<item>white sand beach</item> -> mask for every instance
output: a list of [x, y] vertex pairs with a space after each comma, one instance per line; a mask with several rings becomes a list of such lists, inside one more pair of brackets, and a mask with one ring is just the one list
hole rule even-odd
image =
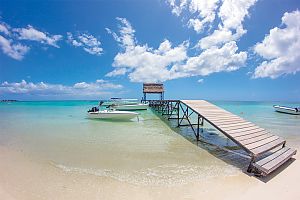
[[286, 164], [274, 173], [263, 179], [247, 175], [241, 171], [239, 174], [232, 176], [211, 178], [204, 181], [195, 181], [185, 184], [177, 184], [173, 186], [152, 186], [138, 185], [116, 180], [112, 178], [63, 171], [50, 163], [40, 163], [32, 160], [22, 152], [17, 152], [2, 146], [0, 148], [0, 195], [1, 199], [9, 200], [62, 199], [87, 199], [91, 200], [96, 199], [126, 199], [130, 200], [137, 199], [197, 199], [201, 198], [212, 199], [252, 199], [256, 197], [260, 199], [300, 199], [300, 194], [298, 181], [300, 180], [300, 156], [298, 154]]

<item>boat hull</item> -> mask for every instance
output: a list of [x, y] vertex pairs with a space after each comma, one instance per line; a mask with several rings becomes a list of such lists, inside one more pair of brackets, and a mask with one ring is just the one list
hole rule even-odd
[[96, 112], [90, 112], [88, 113], [88, 117], [92, 119], [108, 119], [125, 120], [129, 120], [135, 118], [138, 114], [139, 113], [124, 111], [100, 111]]
[[113, 106], [114, 109], [121, 111], [125, 111], [138, 110], [147, 110], [149, 106], [147, 105], [149, 104], [136, 104], [134, 105], [123, 105]]
[[300, 111], [295, 108], [288, 107], [284, 106], [280, 106], [277, 105], [273, 106], [275, 110], [276, 111], [282, 113], [297, 115], [300, 115]]

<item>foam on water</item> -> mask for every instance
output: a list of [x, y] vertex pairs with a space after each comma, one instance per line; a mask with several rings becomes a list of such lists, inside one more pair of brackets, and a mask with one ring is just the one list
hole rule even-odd
[[229, 166], [222, 168], [214, 166], [184, 165], [165, 165], [159, 166], [152, 168], [148, 168], [141, 170], [131, 171], [119, 171], [107, 169], [80, 168], [75, 167], [71, 167], [59, 164], [55, 164], [56, 167], [62, 170], [67, 173], [74, 173], [92, 175], [103, 177], [107, 177], [112, 178], [119, 181], [126, 182], [132, 184], [138, 185], [165, 186], [171, 186], [185, 184], [190, 183], [196, 181], [203, 181], [213, 177], [228, 176], [236, 175], [240, 170], [232, 166]]

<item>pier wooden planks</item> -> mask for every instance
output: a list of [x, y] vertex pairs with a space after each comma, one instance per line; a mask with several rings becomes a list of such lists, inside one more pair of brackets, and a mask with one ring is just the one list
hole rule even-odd
[[[201, 116], [212, 125], [237, 144], [243, 148], [249, 153], [251, 154], [252, 159], [249, 166], [250, 173], [253, 167], [262, 175], [264, 176], [270, 173], [276, 169], [284, 163], [296, 153], [295, 149], [284, 147], [286, 141], [278, 136], [272, 134], [266, 130], [248, 121], [223, 109], [216, 106], [206, 101], [202, 100], [181, 100], [181, 102], [198, 114], [200, 116]], [[267, 152], [271, 154], [256, 163], [256, 158], [260, 155]], [[280, 146], [283, 146], [275, 152], [269, 152]]]
[[188, 106], [193, 110], [202, 116], [220, 131], [227, 135], [235, 142], [241, 146], [249, 152], [257, 156], [258, 155], [278, 146], [279, 144], [283, 144], [284, 140], [281, 138], [265, 131], [265, 130], [250, 122], [245, 120], [238, 116], [208, 102], [203, 100], [181, 100], [181, 102]]

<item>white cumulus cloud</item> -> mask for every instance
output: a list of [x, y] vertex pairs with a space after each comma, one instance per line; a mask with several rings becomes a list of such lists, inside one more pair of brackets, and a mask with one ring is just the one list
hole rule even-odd
[[[9, 25], [4, 22], [0, 21], [0, 47], [3, 53], [12, 58], [18, 60], [22, 60], [27, 52], [28, 52], [30, 48], [29, 47], [28, 41], [33, 41], [52, 46], [59, 48], [58, 44], [57, 43], [62, 39], [62, 35], [52, 35], [46, 32], [43, 32], [36, 29], [33, 26], [29, 25], [27, 27], [23, 28], [13, 28]], [[26, 45], [23, 43], [26, 42]]]
[[14, 44], [12, 40], [4, 38], [4, 37], [0, 35], [0, 46], [3, 53], [14, 59], [18, 60], [22, 60], [24, 56], [29, 50], [30, 48], [24, 45], [18, 43]]
[[300, 14], [299, 10], [297, 10], [292, 12], [284, 14], [282, 18], [282, 28], [274, 27], [276, 28], [271, 29], [269, 34], [264, 38], [262, 42], [255, 44], [254, 51], [263, 58], [265, 59], [255, 70], [252, 78], [261, 78], [265, 77], [276, 78], [282, 75], [287, 74], [293, 74], [300, 71]]
[[[202, 49], [206, 49], [212, 46], [221, 46], [226, 43], [232, 41], [236, 41], [243, 35], [247, 32], [243, 26], [243, 22], [245, 17], [249, 15], [249, 10], [258, 0], [178, 0], [180, 1], [172, 0], [166, 0], [167, 4], [171, 7], [173, 13], [178, 16], [182, 15], [184, 19], [188, 19], [187, 25], [192, 28], [198, 33], [203, 33], [208, 26], [210, 31], [216, 23], [216, 21], [218, 25], [211, 34], [209, 34], [205, 37], [199, 40], [198, 44], [196, 46]], [[189, 13], [187, 14], [184, 13], [185, 9]]]
[[249, 15], [248, 11], [250, 7], [254, 5], [257, 1], [258, 0], [222, 0], [223, 3], [220, 7], [218, 14], [222, 21], [223, 27], [229, 29], [236, 29], [239, 27], [241, 27], [245, 17]]
[[201, 48], [202, 49], [207, 49], [213, 46], [219, 46], [227, 42], [234, 41], [238, 40], [245, 32], [245, 30], [240, 27], [238, 27], [234, 34], [231, 30], [224, 28], [216, 29], [212, 34], [203, 38], [199, 40], [198, 44], [196, 46]]
[[173, 78], [168, 68], [174, 63], [178, 63], [183, 61], [187, 58], [186, 51], [188, 44], [189, 43], [185, 42], [173, 48], [171, 42], [167, 40], [164, 40], [157, 49], [149, 48], [147, 44], [141, 45], [136, 44], [136, 40], [134, 34], [135, 31], [127, 20], [123, 18], [116, 18], [121, 23], [119, 27], [120, 29], [120, 34], [118, 35], [109, 29], [107, 29], [109, 33], [111, 33], [115, 39], [119, 43], [123, 50], [116, 55], [114, 59], [113, 65], [116, 69], [106, 75], [108, 76], [113, 76], [122, 75], [129, 71], [129, 77], [131, 81], [136, 82], [149, 82], [153, 81], [155, 82], [168, 80]]
[[90, 54], [95, 55], [101, 55], [103, 51], [103, 48], [101, 48], [101, 43], [97, 38], [92, 35], [85, 33], [80, 34], [75, 37], [72, 33], [68, 32], [67, 35], [68, 42], [72, 45], [76, 47], [83, 47], [83, 50]]
[[201, 84], [202, 83], [204, 83], [204, 79], [199, 79], [197, 82]]
[[106, 74], [107, 77], [111, 77], [125, 75], [127, 71], [127, 69], [125, 68], [119, 68], [115, 69], [112, 71]]
[[99, 95], [111, 94], [111, 90], [119, 90], [123, 88], [123, 86], [119, 84], [115, 84], [101, 79], [94, 82], [89, 83], [85, 82], [79, 82], [74, 84], [70, 86], [61, 84], [53, 84], [41, 82], [35, 83], [31, 82], [27, 82], [23, 80], [19, 82], [10, 82], [12, 83], [6, 81], [0, 84], [0, 94], [21, 94], [41, 96], [53, 96], [76, 97], [81, 97], [79, 96], [88, 97], [99, 97]]
[[9, 32], [10, 26], [5, 23], [1, 22], [0, 23], [0, 32], [4, 33], [6, 35], [10, 35], [10, 30]]
[[202, 32], [206, 26], [211, 24], [215, 19], [216, 15], [216, 11], [218, 7], [218, 4], [219, 0], [178, 0], [180, 1], [172, 0], [166, 0], [166, 1], [170, 6], [172, 9], [172, 13], [173, 13], [178, 16], [181, 15], [184, 10], [188, 10], [194, 17], [190, 18], [188, 21], [188, 26], [194, 28], [194, 30], [198, 33]]
[[245, 17], [249, 15], [249, 10], [258, 0], [223, 0], [221, 5], [219, 9], [218, 16], [220, 18], [220, 22], [217, 29], [215, 29], [213, 33], [201, 39], [196, 46], [205, 49], [217, 45], [221, 45], [227, 42], [232, 41], [236, 41], [247, 32], [244, 28], [242, 24], [245, 18]]
[[182, 12], [187, 6], [187, 0], [180, 0], [177, 4], [176, 0], [166, 0], [166, 1], [170, 6], [172, 9], [172, 13], [178, 16], [182, 13]]
[[171, 70], [180, 77], [197, 76], [197, 75], [206, 76], [218, 72], [224, 72], [222, 71], [228, 72], [237, 70], [244, 65], [247, 59], [247, 55], [246, 52], [237, 52], [238, 48], [235, 42], [232, 41], [227, 43], [220, 48], [215, 46], [204, 51], [200, 54], [196, 56], [188, 58], [185, 64], [181, 65], [174, 65]]
[[243, 66], [247, 58], [246, 52], [238, 52], [238, 48], [235, 41], [230, 41], [222, 46], [221, 47], [213, 46], [197, 55], [190, 57], [187, 54], [189, 44], [186, 40], [177, 46], [173, 47], [172, 43], [167, 39], [162, 42], [157, 49], [149, 47], [147, 44], [141, 45], [137, 44], [134, 33], [135, 31], [127, 20], [122, 18], [117, 18], [121, 24], [119, 26], [120, 32], [119, 34], [115, 33], [109, 29], [107, 29], [113, 36], [122, 48], [122, 51], [117, 54], [114, 59], [113, 65], [116, 69], [107, 74], [108, 77], [128, 74], [129, 79], [134, 82], [159, 82], [184, 77], [196, 76], [200, 75], [205, 76], [217, 72], [227, 72], [236, 70]]
[[13, 29], [18, 35], [18, 39], [23, 40], [28, 40], [40, 42], [44, 44], [47, 44], [54, 47], [59, 48], [59, 47], [57, 44], [58, 41], [62, 39], [63, 36], [61, 35], [51, 35], [48, 33], [40, 31], [36, 29], [30, 25], [29, 25], [25, 28], [17, 28]]
[[135, 48], [136, 43], [134, 34], [135, 32], [135, 31], [129, 22], [124, 18], [117, 17], [116, 19], [120, 22], [119, 28], [119, 32], [120, 34], [118, 35], [114, 32], [112, 31], [108, 28], [106, 28], [107, 32], [113, 36], [115, 40], [119, 43], [120, 46], [126, 50], [130, 50]]

